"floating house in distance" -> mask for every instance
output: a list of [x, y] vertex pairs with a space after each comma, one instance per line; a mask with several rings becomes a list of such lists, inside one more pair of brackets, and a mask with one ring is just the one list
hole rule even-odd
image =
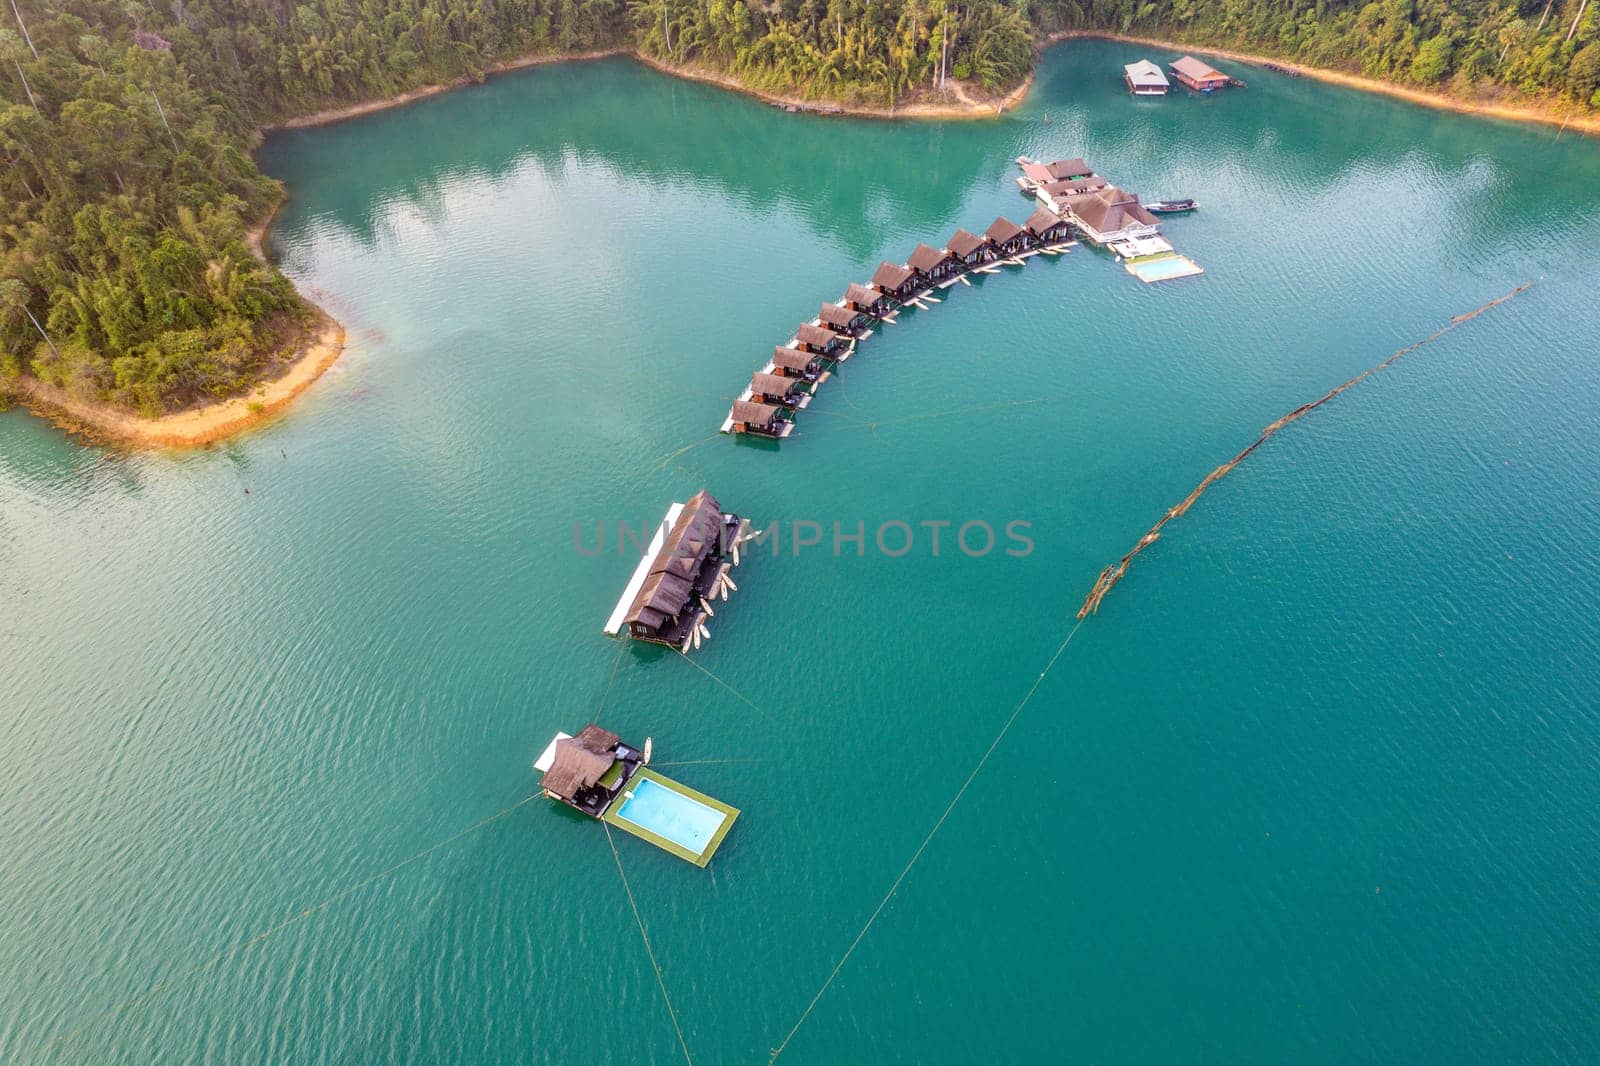
[[923, 285], [915, 271], [905, 265], [897, 265], [884, 261], [873, 275], [870, 284], [898, 304], [906, 304]]
[[1125, 66], [1125, 81], [1131, 93], [1137, 96], [1161, 96], [1167, 94], [1171, 84], [1157, 65], [1147, 60], [1141, 60]]
[[1034, 246], [1034, 239], [1024, 228], [1001, 216], [996, 219], [986, 231], [985, 237], [1004, 256], [1014, 257]]
[[1199, 92], [1208, 93], [1227, 86], [1232, 79], [1191, 56], [1185, 56], [1168, 65], [1178, 81], [1188, 88]]
[[794, 410], [802, 409], [809, 404], [812, 397], [801, 379], [781, 376], [758, 371], [753, 377], [749, 388], [750, 400], [759, 405], [764, 404], [783, 407]]
[[987, 238], [976, 235], [964, 229], [958, 229], [947, 244], [949, 252], [958, 257], [965, 268], [971, 269], [991, 262], [999, 256], [998, 250]]
[[741, 812], [736, 809], [646, 768], [651, 756], [652, 741], [647, 738], [643, 750], [622, 742], [617, 734], [590, 723], [574, 737], [559, 731], [533, 765], [542, 774], [542, 794], [705, 868]]
[[1158, 231], [1158, 219], [1140, 204], [1138, 196], [1110, 186], [1100, 190], [1068, 197], [1062, 201], [1063, 213], [1091, 242], [1102, 245], [1127, 239], [1155, 235]]
[[703, 621], [714, 614], [709, 602], [720, 595], [724, 601], [733, 585], [728, 579], [732, 565], [737, 565], [739, 545], [746, 536], [748, 526], [735, 514], [722, 511], [716, 499], [703, 489], [683, 504], [672, 504], [603, 629], [609, 635], [617, 635], [626, 627], [631, 638], [669, 646], [685, 653], [711, 636]]
[[873, 286], [851, 283], [840, 302], [845, 306], [877, 318], [883, 318], [893, 310], [893, 301], [885, 294]]
[[952, 279], [961, 273], [963, 265], [959, 257], [946, 250], [937, 250], [926, 244], [919, 244], [908, 259], [907, 264], [929, 283], [936, 285]]

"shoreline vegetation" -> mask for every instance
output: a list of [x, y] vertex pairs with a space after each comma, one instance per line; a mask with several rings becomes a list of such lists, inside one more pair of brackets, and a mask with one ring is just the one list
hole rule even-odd
[[[362, 33], [369, 15], [300, 7], [287, 23], [254, 25], [252, 15], [216, 14], [207, 0], [193, 0], [157, 35], [108, 0], [87, 0], [101, 19], [86, 36], [82, 19], [64, 16], [30, 30], [19, 11], [15, 82], [0, 99], [0, 189], [14, 204], [0, 247], [0, 393], [87, 436], [134, 445], [194, 446], [241, 431], [277, 412], [336, 361], [343, 330], [267, 260], [261, 243], [285, 192], [256, 168], [251, 153], [266, 133], [325, 125], [402, 106], [511, 71], [625, 55], [670, 76], [711, 84], [792, 111], [880, 119], [983, 119], [1018, 107], [1032, 87], [1038, 53], [1073, 40], [1097, 38], [1260, 65], [1437, 109], [1600, 135], [1600, 103], [1584, 104], [1590, 81], [1600, 102], [1600, 5], [1574, 0], [1576, 17], [1496, 28], [1498, 15], [1368, 7], [1358, 16], [1306, 14], [1291, 35], [1232, 25], [1205, 6], [1177, 33], [1160, 10], [1144, 20], [1152, 35], [1093, 28], [1111, 21], [1099, 0], [1069, 19], [1089, 27], [1051, 30], [1068, 9], [1025, 18], [1003, 6], [854, 8], [808, 24], [775, 10], [756, 16], [738, 0], [726, 25], [718, 8], [631, 7], [631, 24], [563, 27], [553, 13], [523, 24], [440, 31], [425, 20], [389, 42]], [[320, 41], [365, 64], [358, 69], [283, 65], [296, 49]], [[1259, 38], [1260, 52], [1210, 42]], [[342, 106], [307, 109], [340, 95], [366, 97]], [[516, 7], [542, 12], [544, 0], [509, 0]], [[1337, 69], [1357, 61], [1380, 77]], [[325, 34], [352, 18], [350, 36]], [[230, 35], [201, 41], [205, 26]], [[63, 161], [82, 160], [63, 182]]]

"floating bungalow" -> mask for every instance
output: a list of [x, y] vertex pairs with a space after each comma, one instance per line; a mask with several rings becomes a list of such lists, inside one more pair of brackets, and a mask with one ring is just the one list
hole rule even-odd
[[774, 350], [773, 357], [766, 372], [775, 373], [782, 376], [801, 379], [810, 384], [817, 384], [827, 379], [822, 358], [816, 354], [785, 346], [777, 346]]
[[1197, 92], [1208, 93], [1213, 92], [1228, 85], [1232, 79], [1192, 56], [1185, 56], [1173, 62], [1169, 66], [1177, 80], [1186, 87]]
[[893, 301], [885, 294], [874, 286], [851, 283], [840, 303], [849, 308], [860, 311], [873, 317], [880, 319], [891, 313], [894, 307]]
[[905, 304], [921, 289], [927, 286], [910, 267], [898, 265], [883, 261], [873, 276], [870, 284], [898, 304]]
[[1129, 193], [1112, 186], [1096, 191], [1067, 197], [1061, 202], [1065, 215], [1091, 242], [1102, 245], [1126, 239], [1156, 235], [1158, 219], [1140, 204], [1137, 194]]
[[543, 795], [705, 868], [740, 814], [739, 810], [648, 769], [653, 743], [648, 737], [642, 749], [622, 742], [617, 734], [590, 723], [575, 736], [560, 731], [533, 764], [540, 774]]
[[825, 356], [834, 356], [849, 343], [847, 339], [834, 331], [819, 325], [807, 323], [799, 326], [792, 345], [802, 350]]
[[964, 229], [958, 229], [947, 244], [948, 251], [960, 259], [965, 269], [972, 269], [993, 261], [999, 256], [999, 251], [987, 238], [976, 235]]
[[964, 265], [960, 257], [953, 254], [948, 250], [937, 250], [926, 244], [919, 244], [908, 259], [907, 264], [930, 284], [937, 285], [953, 279], [964, 271]]
[[796, 410], [806, 407], [813, 396], [801, 379], [758, 371], [753, 377], [748, 391], [750, 400], [758, 404], [771, 405]]
[[820, 306], [818, 321], [821, 325], [843, 335], [859, 338], [868, 327], [872, 317], [865, 311], [848, 308], [839, 304], [825, 303]]
[[1164, 96], [1169, 91], [1170, 83], [1159, 67], [1153, 62], [1145, 60], [1125, 65], [1125, 81], [1131, 94], [1138, 96]]
[[1035, 246], [1035, 238], [1025, 229], [1002, 216], [996, 219], [986, 231], [985, 236], [1002, 256], [1015, 257]]
[[717, 500], [703, 489], [683, 504], [672, 504], [603, 629], [609, 635], [617, 635], [625, 628], [632, 639], [671, 646], [685, 653], [711, 635], [703, 620], [713, 614], [708, 603], [719, 594], [725, 601], [732, 584], [725, 579], [738, 558], [738, 547], [748, 528], [738, 515], [722, 511]]
[[1031, 234], [1042, 248], [1067, 242], [1070, 238], [1070, 222], [1042, 206], [1034, 212], [1024, 225], [1024, 229]]
[[735, 400], [721, 431], [727, 433], [746, 434], [783, 440], [793, 432], [794, 423], [783, 407], [747, 399]]

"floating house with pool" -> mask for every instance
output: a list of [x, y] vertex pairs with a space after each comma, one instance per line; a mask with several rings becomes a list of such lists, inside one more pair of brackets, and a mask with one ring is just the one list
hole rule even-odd
[[722, 510], [718, 501], [703, 489], [684, 503], [672, 503], [602, 631], [610, 635], [626, 634], [636, 640], [666, 645], [685, 653], [711, 636], [704, 620], [715, 615], [710, 602], [718, 597], [726, 602], [730, 588], [736, 590], [729, 572], [739, 561], [739, 547], [748, 537], [748, 523], [736, 514]]
[[575, 736], [559, 731], [535, 762], [534, 769], [542, 774], [541, 785], [544, 795], [703, 868], [709, 863], [739, 815], [739, 810], [648, 769], [653, 743], [648, 737], [642, 749], [623, 742], [617, 734], [590, 723]]

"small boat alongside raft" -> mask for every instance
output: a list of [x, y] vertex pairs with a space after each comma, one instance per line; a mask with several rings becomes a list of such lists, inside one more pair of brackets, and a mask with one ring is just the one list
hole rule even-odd
[[1146, 209], [1155, 214], [1174, 214], [1192, 212], [1198, 208], [1197, 202], [1191, 198], [1147, 202], [1143, 205]]

